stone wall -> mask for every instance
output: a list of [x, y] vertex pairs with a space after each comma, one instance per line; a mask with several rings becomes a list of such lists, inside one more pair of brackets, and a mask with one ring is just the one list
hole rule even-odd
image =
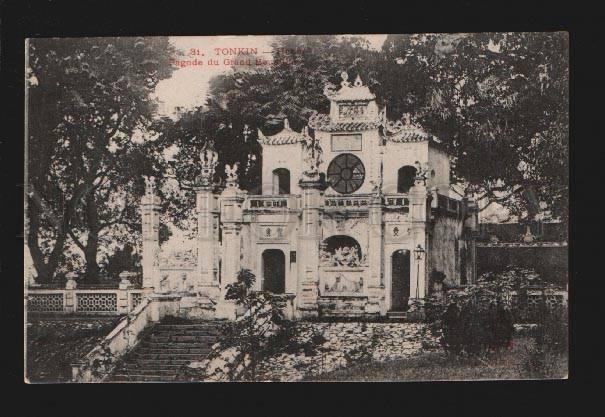
[[432, 269], [445, 273], [446, 277], [446, 283], [450, 285], [460, 285], [460, 264], [459, 253], [455, 252], [458, 245], [458, 252], [465, 242], [461, 240], [462, 224], [458, 219], [442, 216], [440, 216], [435, 223], [430, 242], [429, 255], [429, 274]]
[[299, 330], [297, 341], [302, 343], [312, 340], [316, 340], [314, 352], [302, 349], [294, 353], [282, 353], [268, 358], [258, 365], [259, 381], [298, 381], [308, 376], [320, 374], [360, 363], [364, 361], [384, 361], [408, 358], [427, 351], [440, 349], [437, 339], [430, 334], [424, 324], [412, 323], [314, 323], [302, 322], [298, 324]]

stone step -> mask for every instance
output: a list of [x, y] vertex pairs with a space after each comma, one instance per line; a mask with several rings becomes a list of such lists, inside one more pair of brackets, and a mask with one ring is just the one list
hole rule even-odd
[[[136, 362], [140, 367], [150, 367], [157, 366], [161, 367], [168, 366], [170, 367], [187, 365], [192, 361], [184, 359], [174, 359], [170, 358], [164, 359], [138, 359], [137, 357]], [[129, 364], [133, 364], [130, 361]]]
[[144, 341], [145, 345], [141, 346], [154, 346], [152, 347], [160, 346], [164, 348], [167, 348], [171, 346], [178, 347], [178, 348], [189, 347], [212, 346], [219, 338], [207, 338], [199, 340], [191, 340], [187, 341], [177, 340], [167, 340], [154, 338], [150, 338]]
[[212, 321], [199, 321], [187, 323], [171, 324], [160, 323], [155, 325], [151, 331], [140, 342], [127, 362], [120, 365], [112, 375], [111, 380], [118, 382], [150, 382], [173, 381], [182, 368], [194, 361], [200, 361], [206, 358], [211, 351], [211, 347], [219, 340], [220, 334], [219, 323]]
[[403, 311], [390, 311], [388, 312], [387, 313], [387, 318], [391, 320], [400, 320], [402, 321], [407, 319], [407, 312]]
[[156, 335], [151, 335], [149, 342], [176, 343], [197, 343], [213, 344], [216, 339], [216, 336], [203, 336], [195, 335], [197, 336], [163, 335], [162, 336]]
[[207, 338], [220, 336], [220, 333], [218, 331], [206, 330], [154, 330], [150, 335], [159, 336], [188, 336], [209, 337]]
[[119, 371], [119, 373], [126, 374], [155, 375], [168, 375], [166, 376], [176, 375], [182, 366], [180, 365], [170, 368], [166, 366], [162, 367], [137, 367], [133, 366], [127, 367], [122, 367]]
[[111, 379], [116, 382], [165, 382], [173, 380], [175, 376], [157, 375], [153, 375], [131, 374], [121, 374], [119, 373], [112, 376], [114, 377]]
[[211, 348], [204, 348], [199, 346], [195, 348], [182, 348], [182, 349], [170, 347], [171, 348], [159, 348], [147, 347], [137, 350], [138, 353], [145, 354], [149, 353], [152, 354], [157, 354], [162, 353], [166, 355], [171, 355], [185, 353], [193, 353], [204, 354], [210, 352]]
[[160, 323], [155, 326], [155, 329], [160, 330], [172, 331], [191, 330], [205, 330], [210, 329], [215, 330], [219, 330], [220, 324], [209, 322], [194, 324], [162, 324]]
[[150, 360], [162, 359], [189, 360], [193, 361], [203, 359], [207, 354], [192, 353], [170, 354], [158, 354], [144, 353], [137, 355], [137, 359]]

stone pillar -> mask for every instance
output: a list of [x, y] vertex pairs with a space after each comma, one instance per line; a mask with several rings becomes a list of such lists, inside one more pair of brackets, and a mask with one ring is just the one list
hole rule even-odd
[[324, 185], [318, 180], [301, 180], [300, 185], [303, 191], [302, 194], [303, 201], [302, 214], [302, 221], [298, 237], [298, 254], [297, 258], [298, 274], [298, 287], [297, 308], [304, 317], [316, 316], [318, 312], [318, 305], [317, 305], [319, 281], [319, 246], [321, 242], [321, 232], [319, 226], [320, 191]]
[[[424, 184], [417, 181], [415, 186], [411, 188], [409, 193], [410, 209], [410, 217], [412, 226], [413, 246], [411, 254], [410, 295], [410, 303], [415, 299], [423, 299], [427, 292], [427, 276], [426, 269], [428, 240], [427, 237], [427, 202], [429, 195]], [[418, 256], [417, 249], [422, 249], [421, 259], [416, 259]]]
[[198, 188], [196, 191], [196, 202], [198, 219], [197, 246], [197, 265], [198, 271], [196, 279], [195, 286], [197, 292], [207, 294], [209, 287], [218, 287], [218, 277], [215, 271], [216, 267], [215, 254], [218, 242], [214, 229], [214, 206], [215, 200], [211, 190], [206, 188]]
[[159, 221], [160, 201], [159, 197], [155, 194], [155, 181], [154, 177], [145, 177], [146, 188], [145, 193], [142, 199], [141, 205], [142, 225], [143, 252], [142, 257], [143, 281], [143, 288], [152, 288], [159, 291], [159, 265], [158, 261], [159, 253]]
[[213, 180], [216, 166], [218, 162], [218, 155], [213, 146], [212, 142], [207, 141], [204, 145], [200, 153], [200, 160], [201, 170], [200, 174], [196, 179], [196, 204], [198, 220], [197, 245], [197, 274], [195, 282], [195, 290], [199, 293], [210, 296], [216, 296], [214, 289], [218, 289], [218, 277], [216, 273], [216, 250], [218, 246], [218, 238], [215, 234], [214, 229], [214, 221], [215, 199], [212, 191], [214, 186]]
[[234, 302], [225, 299], [227, 285], [237, 281], [237, 275], [241, 268], [241, 258], [242, 254], [241, 239], [241, 233], [243, 208], [246, 192], [239, 189], [237, 181], [237, 164], [232, 168], [226, 164], [227, 181], [227, 185], [220, 198], [221, 202], [222, 242], [223, 249], [222, 268], [220, 290], [220, 294], [216, 310], [216, 318], [223, 318], [233, 320], [236, 318], [236, 306]]
[[366, 312], [371, 313], [377, 313], [381, 310], [380, 301], [382, 285], [383, 264], [382, 219], [382, 198], [380, 193], [376, 193], [372, 198], [368, 208], [369, 216], [369, 243], [367, 253], [367, 257], [369, 264], [369, 281], [366, 285], [368, 289], [369, 302], [366, 308]]

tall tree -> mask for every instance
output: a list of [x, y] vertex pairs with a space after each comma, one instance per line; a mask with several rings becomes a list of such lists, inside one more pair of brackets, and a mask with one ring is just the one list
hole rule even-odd
[[[383, 47], [390, 70], [381, 75], [381, 85], [386, 87], [388, 108], [397, 112], [409, 112], [428, 131], [444, 141], [454, 159], [453, 179], [462, 187], [463, 195], [476, 197], [484, 208], [494, 201], [505, 205], [514, 214], [530, 218], [546, 208], [553, 216], [566, 221], [568, 191], [568, 41], [565, 33], [478, 33], [480, 34], [389, 36]], [[423, 87], [397, 87], [392, 85], [406, 79]]]
[[149, 97], [157, 83], [171, 74], [170, 58], [173, 52], [167, 38], [75, 38], [71, 39], [33, 39], [29, 41], [28, 95], [27, 226], [27, 242], [40, 283], [52, 280], [62, 258], [66, 245], [72, 242], [83, 252], [88, 278], [95, 278], [99, 271], [97, 259], [100, 239], [107, 230], [118, 225], [136, 227], [135, 205], [131, 199], [142, 192], [142, 185], [133, 180], [146, 172], [152, 172], [157, 154], [146, 152], [145, 140], [135, 137], [136, 131], [146, 131], [157, 104]]
[[167, 171], [178, 183], [180, 192], [171, 193], [166, 204], [176, 222], [186, 221], [193, 201], [192, 187], [195, 176], [199, 173], [198, 158], [199, 151], [206, 141], [212, 141], [219, 154], [218, 178], [222, 177], [224, 165], [238, 162], [240, 166], [240, 183], [243, 188], [260, 194], [260, 164], [262, 156], [257, 141], [257, 129], [261, 129], [265, 134], [272, 134], [282, 129], [283, 119], [287, 117], [294, 129], [300, 130], [314, 111], [329, 111], [329, 102], [323, 92], [326, 83], [339, 83], [341, 71], [348, 71], [352, 74], [372, 74], [373, 61], [380, 59], [380, 54], [370, 49], [367, 41], [361, 37], [315, 36], [278, 36], [273, 43], [273, 60], [271, 66], [243, 70], [238, 68], [215, 77], [211, 80], [208, 100], [204, 106], [182, 113], [176, 121], [167, 118], [154, 125], [160, 136], [156, 143], [158, 147], [175, 146], [176, 151], [167, 165]]
[[[173, 162], [175, 177], [179, 182], [191, 182], [196, 173], [196, 152], [206, 140], [214, 140], [219, 150], [221, 165], [238, 161], [245, 167], [247, 155], [260, 151], [255, 144], [257, 127], [270, 135], [281, 128], [282, 120], [287, 116], [294, 129], [301, 129], [314, 111], [328, 112], [329, 102], [323, 93], [325, 84], [338, 84], [341, 71], [347, 71], [352, 78], [359, 74], [375, 93], [391, 119], [398, 119], [406, 112], [429, 133], [439, 137], [452, 156], [452, 179], [462, 195], [478, 199], [484, 209], [494, 202], [504, 204], [513, 213], [531, 218], [539, 211], [548, 210], [554, 217], [567, 220], [567, 159], [568, 51], [566, 34], [560, 33], [483, 33], [479, 34], [444, 34], [394, 35], [388, 36], [381, 51], [373, 51], [363, 38], [327, 36], [277, 36], [273, 45], [273, 65], [253, 70], [236, 70], [216, 77], [211, 81], [210, 96], [205, 106], [182, 116], [180, 120], [168, 124], [168, 128], [186, 131], [176, 142], [166, 133], [164, 138], [178, 149]], [[258, 180], [258, 171], [244, 178], [252, 189]], [[183, 200], [173, 199], [184, 213]], [[252, 132], [248, 137], [242, 133], [247, 128]], [[262, 156], [256, 153], [257, 163]]]

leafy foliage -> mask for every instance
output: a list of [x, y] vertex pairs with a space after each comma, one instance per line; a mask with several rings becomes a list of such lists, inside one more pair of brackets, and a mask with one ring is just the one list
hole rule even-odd
[[325, 84], [338, 85], [340, 73], [347, 70], [351, 78], [358, 74], [377, 96], [380, 105], [385, 106], [390, 119], [397, 119], [407, 112], [413, 121], [441, 140], [453, 159], [452, 179], [461, 195], [476, 197], [484, 209], [494, 202], [505, 205], [514, 214], [531, 218], [539, 212], [545, 212], [566, 222], [568, 198], [568, 41], [565, 33], [476, 33], [454, 35], [446, 34], [389, 35], [380, 51], [372, 50], [364, 39], [355, 37], [319, 36], [277, 36], [273, 45], [273, 65], [268, 68], [238, 70], [220, 75], [212, 79], [209, 97], [205, 106], [180, 115], [180, 119], [157, 127], [167, 141], [177, 145], [178, 151], [171, 163], [175, 179], [184, 186], [197, 175], [193, 157], [206, 140], [214, 140], [219, 152], [219, 176], [224, 164], [238, 161], [247, 173], [241, 178], [244, 190], [259, 190], [261, 151], [256, 143], [257, 128], [270, 135], [279, 131], [286, 116], [293, 128], [300, 130], [314, 111], [326, 113], [330, 103], [323, 93]]
[[110, 279], [119, 280], [119, 274], [124, 271], [136, 272], [142, 272], [140, 261], [140, 257], [134, 250], [133, 246], [126, 244], [123, 248], [119, 248], [112, 254], [108, 257], [105, 269]]
[[120, 240], [127, 241], [140, 227], [137, 211], [139, 197], [143, 191], [141, 174], [155, 174], [159, 154], [148, 151], [148, 144], [135, 133], [146, 132], [157, 106], [150, 96], [158, 82], [171, 74], [170, 58], [172, 51], [167, 38], [125, 38], [73, 38], [66, 40], [36, 38], [29, 41], [28, 62], [28, 138], [27, 167], [28, 195], [27, 206], [28, 224], [27, 241], [39, 281], [51, 281], [59, 265], [69, 260], [63, 256], [66, 245], [74, 245], [81, 251], [86, 264], [87, 278], [97, 278], [100, 243]]
[[[442, 334], [442, 344], [447, 351], [456, 354], [481, 355], [485, 352], [509, 347], [514, 331], [513, 322], [530, 320], [537, 321], [536, 343], [539, 351], [549, 350], [560, 354], [567, 349], [567, 311], [565, 307], [548, 308], [545, 298], [554, 291], [554, 287], [541, 281], [534, 271], [522, 268], [511, 268], [505, 272], [484, 274], [477, 282], [462, 289], [452, 289], [447, 292], [445, 299], [434, 297], [427, 299], [425, 304], [427, 321], [431, 323], [432, 329]], [[531, 317], [527, 317], [525, 312], [513, 311], [510, 295], [514, 290], [519, 298], [519, 304], [524, 305], [523, 299], [529, 290], [538, 287], [544, 292], [540, 299], [539, 310]]]
[[236, 282], [227, 285], [226, 299], [234, 301], [245, 310], [244, 314], [238, 317], [235, 322], [224, 325], [223, 330], [225, 337], [218, 344], [213, 347], [213, 353], [209, 356], [206, 378], [213, 380], [235, 380], [254, 381], [256, 377], [256, 367], [261, 359], [286, 348], [289, 343], [294, 337], [296, 329], [293, 324], [285, 320], [283, 313], [274, 298], [269, 293], [262, 291], [251, 291], [256, 276], [246, 269], [242, 269], [238, 274]]

